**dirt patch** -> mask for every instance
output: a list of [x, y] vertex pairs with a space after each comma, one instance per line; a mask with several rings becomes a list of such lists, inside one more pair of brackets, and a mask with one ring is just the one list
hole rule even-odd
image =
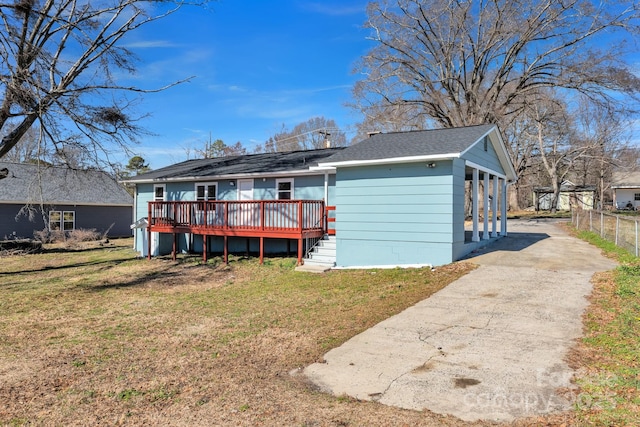
[[455, 378], [454, 381], [455, 388], [462, 388], [464, 389], [471, 386], [477, 385], [481, 383], [479, 380], [470, 378]]

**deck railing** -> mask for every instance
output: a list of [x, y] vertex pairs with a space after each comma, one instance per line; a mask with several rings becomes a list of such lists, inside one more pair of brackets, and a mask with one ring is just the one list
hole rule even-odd
[[300, 232], [308, 230], [322, 230], [325, 225], [324, 216], [324, 202], [315, 200], [253, 200], [249, 201], [158, 201], [149, 203], [149, 223], [151, 229], [166, 228], [187, 228], [194, 232], [201, 232], [206, 233], [207, 230], [226, 231], [237, 231]]

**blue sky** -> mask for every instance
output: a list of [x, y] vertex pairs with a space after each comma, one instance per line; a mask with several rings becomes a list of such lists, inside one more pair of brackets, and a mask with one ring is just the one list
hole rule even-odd
[[147, 160], [154, 169], [187, 159], [188, 148], [201, 147], [208, 138], [221, 139], [229, 146], [239, 141], [250, 150], [278, 132], [283, 124], [290, 128], [317, 115], [332, 119], [346, 132], [349, 140], [355, 133], [353, 126], [361, 118], [344, 104], [351, 98], [351, 89], [358, 76], [352, 73], [355, 62], [373, 45], [366, 38], [368, 31], [363, 28], [367, 1], [353, 0], [329, 1], [282, 0], [276, 1], [223, 0], [212, 3], [209, 9], [185, 7], [176, 13], [131, 34], [126, 43], [140, 59], [137, 75], [132, 79], [139, 87], [156, 88], [194, 75], [191, 81], [158, 93], [145, 95], [143, 101], [136, 108], [138, 112], [151, 114], [139, 124], [156, 135], [144, 136], [133, 150]]

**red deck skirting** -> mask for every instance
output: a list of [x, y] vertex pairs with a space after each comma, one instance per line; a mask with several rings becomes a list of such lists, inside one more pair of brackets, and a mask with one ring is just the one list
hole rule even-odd
[[260, 237], [260, 259], [262, 263], [264, 247], [264, 238], [298, 239], [298, 264], [302, 263], [302, 242], [304, 238], [322, 237], [327, 231], [327, 224], [331, 219], [326, 219], [324, 202], [315, 200], [252, 200], [250, 201], [163, 201], [149, 202], [148, 211], [149, 225], [147, 229], [149, 236], [148, 258], [151, 257], [151, 232], [168, 233], [174, 234], [174, 243], [172, 255], [175, 260], [176, 252], [176, 235], [186, 233], [204, 236], [205, 244], [203, 258], [206, 262], [207, 236], [224, 236], [224, 261], [227, 262], [228, 246], [228, 237]]

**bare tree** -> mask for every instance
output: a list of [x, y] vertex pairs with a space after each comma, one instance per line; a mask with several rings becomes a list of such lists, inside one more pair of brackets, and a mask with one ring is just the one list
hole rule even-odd
[[[576, 112], [579, 129], [579, 143], [588, 149], [577, 163], [574, 172], [576, 179], [584, 185], [589, 184], [595, 184], [597, 191], [597, 202], [601, 208], [606, 198], [605, 193], [610, 187], [612, 174], [614, 169], [634, 169], [636, 161], [628, 155], [634, 147], [630, 147], [629, 121], [631, 117], [624, 115], [619, 111], [609, 108], [605, 105], [591, 103], [588, 99], [583, 98]], [[626, 154], [621, 156], [621, 152]]]
[[172, 14], [182, 6], [183, 2], [159, 2], [140, 0], [41, 0], [18, 0], [0, 5], [0, 53], [2, 60], [0, 67], [0, 128], [3, 132], [0, 141], [0, 159], [8, 153], [34, 124], [39, 124], [43, 136], [57, 153], [69, 152], [69, 146], [74, 146], [85, 154], [97, 157], [97, 152], [108, 153], [111, 142], [123, 149], [143, 131], [137, 124], [137, 118], [129, 115], [135, 96], [165, 88], [147, 89], [119, 84], [114, 77], [119, 73], [135, 73], [135, 57], [122, 43], [123, 37], [142, 26]]
[[348, 145], [345, 133], [337, 125], [333, 119], [329, 119], [319, 116], [298, 124], [290, 131], [283, 123], [281, 130], [267, 140], [263, 146], [262, 151], [269, 152], [273, 152], [320, 149], [330, 147], [340, 147]]
[[42, 141], [40, 130], [39, 126], [33, 126], [27, 130], [18, 143], [3, 158], [4, 161], [16, 163], [28, 163], [40, 161], [50, 161], [50, 152]]
[[534, 135], [524, 131], [521, 137], [537, 141], [537, 149], [533, 153], [545, 173], [553, 190], [551, 205], [551, 211], [556, 212], [558, 205], [561, 184], [575, 169], [575, 164], [590, 155], [593, 151], [598, 149], [600, 141], [585, 137], [584, 128], [580, 128], [579, 116], [571, 112], [566, 104], [553, 90], [541, 90], [537, 99], [526, 106], [524, 113], [531, 121], [533, 125]]
[[639, 9], [634, 2], [575, 0], [561, 2], [556, 0], [489, 0], [467, 1], [433, 0], [383, 0], [369, 4], [367, 26], [371, 28], [377, 45], [361, 59], [358, 68], [366, 77], [355, 86], [354, 94], [366, 112], [367, 106], [394, 107], [399, 104], [407, 104], [414, 109], [414, 114], [445, 127], [497, 122], [507, 115], [520, 112], [527, 95], [545, 87], [563, 88], [584, 93], [595, 99], [614, 101], [613, 91], [636, 95], [640, 87], [640, 81], [623, 61], [625, 44], [617, 43], [598, 48], [595, 37], [606, 36], [612, 41], [638, 30]]
[[490, 123], [498, 123], [511, 144], [512, 159], [520, 171], [530, 167], [528, 156], [533, 154], [529, 140], [523, 147], [518, 137], [519, 127], [530, 121], [519, 116], [541, 90], [550, 89], [561, 90], [563, 97], [574, 97], [581, 93], [592, 101], [625, 109], [630, 98], [636, 102], [640, 91], [640, 80], [625, 62], [627, 52], [635, 46], [631, 42], [639, 27], [640, 10], [636, 2], [611, 0], [510, 0], [381, 0], [369, 4], [367, 26], [376, 45], [361, 58], [355, 69], [364, 76], [353, 88], [354, 107], [380, 124], [397, 116], [398, 108], [410, 126], [448, 127]]

